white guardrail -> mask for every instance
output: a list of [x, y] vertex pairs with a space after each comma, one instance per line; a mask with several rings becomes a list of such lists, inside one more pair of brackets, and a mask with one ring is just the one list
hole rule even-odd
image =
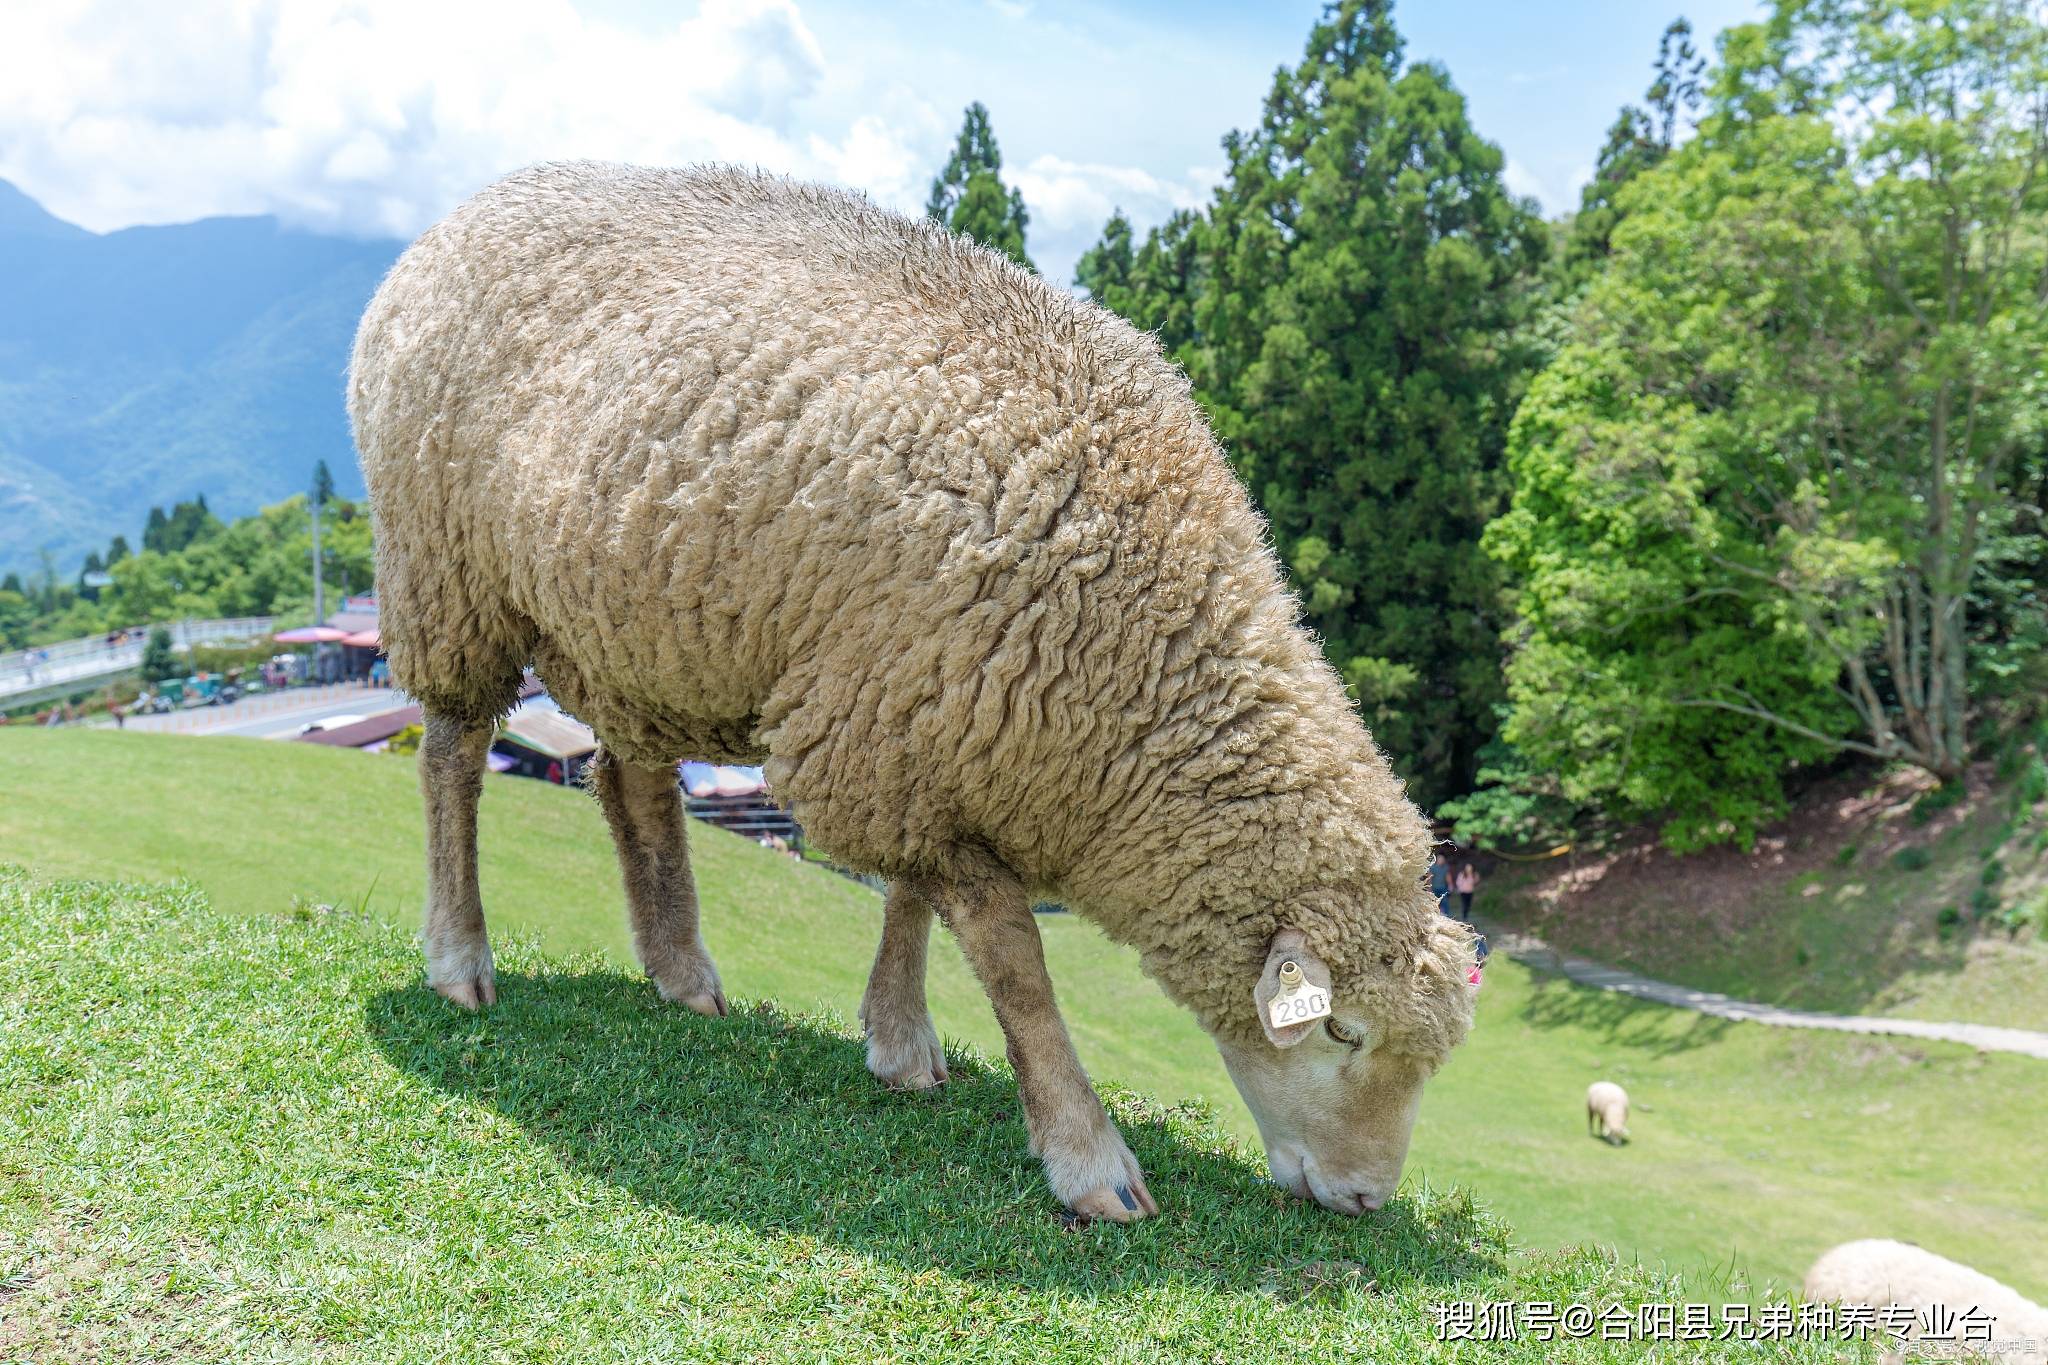
[[[0, 700], [75, 683], [83, 685], [137, 668], [152, 626], [140, 625], [100, 635], [0, 654]], [[273, 634], [276, 618], [270, 616], [183, 621], [165, 624], [176, 647], [244, 640]]]

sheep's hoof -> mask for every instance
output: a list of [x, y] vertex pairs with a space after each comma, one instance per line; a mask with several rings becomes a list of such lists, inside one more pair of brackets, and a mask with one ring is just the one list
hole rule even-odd
[[474, 1011], [481, 1007], [494, 1005], [496, 1000], [493, 974], [487, 970], [479, 977], [460, 980], [433, 983], [433, 989], [446, 1000], [467, 1010]]
[[473, 938], [429, 945], [426, 960], [428, 984], [443, 998], [464, 1009], [473, 1011], [496, 1003], [493, 959], [487, 940], [480, 934]]
[[658, 993], [664, 1001], [680, 1004], [696, 1013], [710, 1017], [726, 1017], [729, 1013], [729, 1008], [715, 967], [707, 957], [651, 974]]
[[1125, 1223], [1159, 1214], [1158, 1207], [1141, 1179], [1134, 1178], [1130, 1184], [1099, 1188], [1077, 1198], [1069, 1204], [1074, 1213], [1086, 1218]]
[[1160, 1211], [1146, 1185], [1141, 1168], [1119, 1133], [1105, 1123], [1106, 1130], [1080, 1150], [1041, 1150], [1041, 1157], [1055, 1194], [1071, 1211], [1083, 1218], [1125, 1223], [1156, 1215]]
[[867, 1042], [866, 1063], [871, 1073], [891, 1090], [928, 1090], [944, 1084], [949, 1078], [944, 1051], [928, 1018], [907, 1029], [871, 1029]]
[[712, 991], [699, 993], [682, 999], [679, 1003], [698, 1014], [710, 1017], [726, 1017], [730, 1010], [721, 992]]

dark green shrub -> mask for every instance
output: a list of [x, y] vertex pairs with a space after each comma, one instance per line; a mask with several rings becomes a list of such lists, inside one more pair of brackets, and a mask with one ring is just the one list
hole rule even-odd
[[2016, 791], [2017, 800], [2023, 808], [2029, 808], [2048, 796], [2048, 764], [2039, 756], [2035, 756], [2022, 769]]
[[161, 625], [151, 629], [145, 645], [140, 664], [141, 677], [147, 682], [154, 683], [185, 675], [185, 665], [179, 658], [168, 629]]
[[2015, 740], [1999, 751], [1993, 777], [1999, 782], [2005, 782], [2020, 773], [2029, 756], [2024, 746]]
[[1966, 793], [1966, 784], [1959, 780], [1944, 783], [1923, 793], [1915, 802], [1911, 810], [1912, 823], [1923, 826], [1936, 815], [1953, 807], [1961, 801]]
[[1999, 923], [2010, 932], [2016, 934], [2031, 923], [2038, 934], [2048, 936], [2048, 889], [2036, 894], [2031, 902], [2016, 904], [2006, 909], [1999, 917]]
[[1897, 870], [1910, 872], [1921, 870], [1928, 866], [1931, 860], [1929, 852], [1925, 848], [1917, 846], [1908, 846], [1898, 850], [1892, 857], [1892, 863]]

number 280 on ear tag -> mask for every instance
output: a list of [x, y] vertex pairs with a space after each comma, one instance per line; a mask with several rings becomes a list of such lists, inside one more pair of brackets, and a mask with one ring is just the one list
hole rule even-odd
[[1274, 1027], [1280, 1028], [1312, 1021], [1332, 1014], [1330, 996], [1326, 990], [1307, 982], [1296, 963], [1289, 961], [1282, 964], [1280, 971], [1281, 989], [1268, 1004], [1269, 1019]]

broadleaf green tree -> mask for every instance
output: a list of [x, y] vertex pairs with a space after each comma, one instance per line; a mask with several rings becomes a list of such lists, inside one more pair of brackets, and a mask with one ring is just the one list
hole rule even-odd
[[[8, 638], [33, 645], [161, 621], [198, 618], [278, 615], [297, 621], [310, 612], [312, 595], [308, 496], [301, 495], [224, 526], [209, 513], [198, 518], [188, 510], [185, 520], [197, 528], [195, 539], [177, 551], [145, 550], [104, 561], [111, 582], [94, 601], [80, 595], [67, 579], [53, 596], [22, 594], [28, 620], [12, 616]], [[329, 506], [323, 532], [323, 553], [331, 586], [347, 591], [372, 583], [371, 522], [353, 503], [337, 497]], [[165, 517], [158, 538], [168, 535], [175, 518]]]
[[1728, 32], [1699, 135], [1622, 191], [1612, 254], [1579, 319], [1577, 336], [1532, 388], [1511, 442], [1515, 504], [1487, 536], [1518, 592], [1508, 738], [1582, 800], [1667, 815], [1673, 843], [1744, 837], [1782, 802], [1783, 776], [1798, 764], [1845, 751], [1916, 764], [1946, 778], [1962, 770], [1987, 634], [2011, 645], [2027, 596], [1996, 592], [2017, 564], [2039, 564], [2038, 517], [2021, 507], [2015, 480], [2042, 448], [2048, 404], [2048, 42], [2038, 15], [2014, 0], [1781, 0], [1768, 21]]
[[11, 649], [19, 648], [29, 643], [31, 627], [35, 618], [34, 608], [19, 590], [17, 580], [11, 574], [8, 581], [0, 583], [0, 644]]

